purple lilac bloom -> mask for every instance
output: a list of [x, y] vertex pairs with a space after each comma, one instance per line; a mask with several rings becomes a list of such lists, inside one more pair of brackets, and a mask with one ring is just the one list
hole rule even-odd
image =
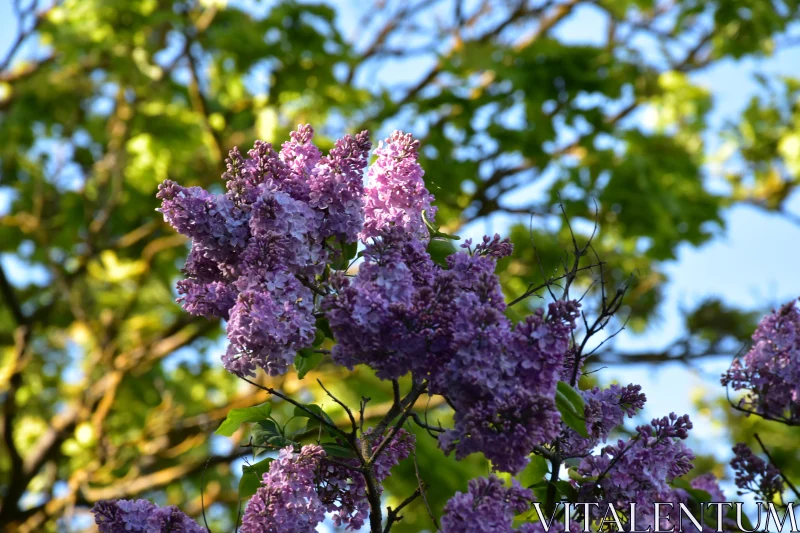
[[304, 125], [298, 125], [297, 130], [290, 133], [290, 141], [284, 142], [281, 148], [279, 155], [280, 159], [284, 162], [297, 181], [304, 181], [308, 180], [321, 157], [321, 152], [312, 142], [314, 135], [314, 130], [309, 124]]
[[[467, 493], [457, 493], [446, 503], [441, 521], [441, 533], [514, 533], [513, 520], [514, 516], [527, 510], [533, 498], [532, 492], [520, 486], [516, 480], [512, 481], [512, 487], [505, 487], [498, 477], [492, 475], [487, 478], [478, 478], [469, 481]], [[520, 529], [520, 532], [532, 530]]]
[[107, 500], [96, 503], [92, 510], [99, 533], [204, 533], [205, 529], [174, 506], [160, 507], [146, 500]]
[[366, 130], [354, 137], [348, 136], [338, 140], [328, 156], [321, 158], [309, 176], [309, 206], [323, 213], [324, 217], [320, 230], [323, 237], [335, 236], [346, 242], [353, 242], [357, 240], [363, 224], [362, 207], [362, 200], [364, 193], [362, 173], [367, 164], [367, 158], [371, 145]]
[[283, 271], [264, 273], [263, 280], [249, 284], [255, 288], [244, 288], [239, 294], [227, 324], [227, 333], [230, 343], [223, 360], [226, 369], [239, 376], [254, 375], [257, 366], [274, 375], [282, 374], [293, 362], [296, 352], [312, 344], [315, 334], [311, 291], [299, 283], [296, 278]]
[[669, 502], [677, 497], [669, 483], [676, 478], [687, 473], [692, 467], [693, 453], [681, 442], [688, 437], [688, 431], [693, 427], [687, 414], [680, 417], [672, 413], [667, 417], [652, 420], [651, 424], [638, 427], [636, 435], [627, 441], [620, 440], [617, 444], [606, 446], [599, 455], [589, 456], [582, 460], [577, 469], [579, 474], [590, 479], [579, 486], [579, 502], [600, 502], [600, 509], [606, 509], [609, 502], [619, 509], [628, 506], [630, 502], [636, 502], [642, 513], [638, 525], [644, 527], [653, 523], [652, 502]]
[[410, 135], [395, 130], [385, 142], [381, 142], [375, 152], [377, 159], [370, 167], [368, 173], [369, 184], [365, 192], [364, 209], [364, 226], [360, 236], [364, 242], [381, 235], [386, 228], [398, 226], [425, 243], [428, 239], [429, 232], [423, 218], [423, 210], [428, 221], [433, 221], [436, 210], [431, 204], [434, 198], [425, 187], [423, 179], [424, 171], [417, 162], [419, 142]]
[[159, 187], [160, 210], [169, 224], [192, 240], [191, 251], [184, 268], [186, 278], [178, 283], [179, 301], [188, 312], [210, 318], [219, 317], [228, 320], [228, 334], [231, 344], [223, 359], [226, 368], [239, 376], [252, 376], [259, 366], [272, 375], [284, 372], [298, 350], [308, 347], [313, 342], [315, 330], [314, 295], [309, 287], [329, 262], [332, 245], [328, 240], [333, 235], [344, 243], [355, 243], [361, 229], [363, 188], [361, 174], [366, 165], [369, 146], [367, 132], [341, 138], [326, 157], [312, 144], [313, 128], [299, 125], [278, 154], [269, 143], [257, 141], [245, 158], [237, 148], [231, 151], [223, 178], [226, 182], [226, 193], [215, 195], [197, 187], [186, 188], [168, 180]]
[[262, 485], [251, 499], [242, 518], [241, 533], [313, 533], [318, 525], [325, 517], [325, 509], [316, 492], [316, 482], [321, 461], [325, 456], [324, 450], [318, 445], [306, 445], [298, 454], [294, 453], [291, 447], [284, 448], [270, 465], [270, 470], [263, 475]]
[[446, 451], [455, 450], [458, 457], [481, 451], [491, 458], [497, 470], [517, 472], [525, 466], [531, 447], [552, 440], [558, 434], [560, 417], [554, 402], [555, 388], [578, 310], [574, 302], [552, 304], [547, 319], [541, 311], [514, 328], [505, 315], [505, 302], [495, 270], [496, 260], [512, 252], [510, 241], [487, 237], [473, 250], [468, 242], [464, 251], [449, 256], [446, 270], [432, 262], [420, 239], [397, 226], [391, 226], [368, 244], [358, 274], [352, 279], [341, 277], [334, 280], [334, 293], [326, 299], [324, 309], [337, 342], [332, 353], [334, 360], [350, 368], [358, 364], [368, 364], [383, 379], [395, 379], [411, 371], [429, 379], [431, 393], [446, 395], [456, 410], [456, 427], [441, 436], [440, 443]]
[[738, 443], [733, 447], [734, 457], [730, 462], [735, 474], [735, 483], [739, 489], [738, 494], [752, 493], [760, 497], [765, 501], [771, 501], [784, 491], [784, 482], [779, 469], [758, 456], [744, 443]]
[[752, 337], [753, 345], [743, 358], [737, 358], [722, 378], [722, 385], [729, 385], [735, 390], [747, 390], [746, 395], [740, 400], [739, 405], [742, 409], [770, 418], [795, 420], [800, 418], [800, 310], [793, 300], [762, 319]]
[[426, 357], [427, 337], [432, 331], [427, 324], [431, 314], [425, 312], [426, 307], [436, 303], [422, 297], [433, 278], [433, 263], [419, 240], [412, 238], [398, 228], [392, 228], [366, 247], [363, 262], [356, 277], [351, 281], [343, 277], [335, 280], [334, 286], [337, 290], [326, 302], [325, 307], [330, 325], [337, 341], [332, 354], [335, 361], [351, 369], [356, 364], [369, 364], [381, 379], [395, 379], [409, 372]]
[[445, 393], [455, 408], [455, 426], [440, 437], [440, 444], [445, 451], [455, 450], [457, 458], [481, 451], [492, 461], [494, 470], [517, 473], [528, 463], [528, 455], [535, 445], [541, 445], [557, 437], [560, 430], [560, 415], [554, 403], [555, 390], [564, 355], [569, 345], [571, 332], [574, 327], [578, 306], [577, 302], [559, 302], [550, 304], [547, 317], [541, 309], [512, 329], [503, 313], [504, 307], [497, 282], [479, 269], [475, 292], [467, 293], [459, 300], [459, 313], [454, 327], [458, 351], [438, 380], [433, 381], [434, 392]]

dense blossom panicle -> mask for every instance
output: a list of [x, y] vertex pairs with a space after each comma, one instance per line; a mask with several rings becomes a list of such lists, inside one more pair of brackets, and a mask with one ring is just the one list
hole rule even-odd
[[297, 130], [290, 133], [290, 140], [283, 143], [279, 156], [289, 169], [296, 177], [297, 181], [307, 180], [310, 176], [314, 168], [318, 163], [322, 155], [320, 151], [312, 142], [314, 135], [314, 131], [311, 125], [298, 125]]
[[548, 316], [542, 308], [512, 329], [503, 313], [504, 307], [496, 278], [490, 278], [487, 271], [477, 267], [472, 270], [478, 279], [473, 284], [479, 289], [458, 299], [459, 311], [454, 327], [457, 352], [439, 379], [434, 382], [434, 392], [444, 392], [455, 407], [454, 428], [440, 436], [440, 444], [445, 451], [454, 450], [459, 458], [475, 452], [483, 452], [492, 462], [495, 470], [517, 473], [527, 464], [529, 454], [533, 447], [554, 440], [560, 432], [560, 415], [554, 402], [555, 390], [577, 312], [577, 301], [550, 304]]
[[748, 493], [752, 493], [762, 498], [766, 501], [771, 501], [784, 491], [784, 482], [779, 469], [755, 454], [745, 443], [738, 443], [733, 447], [734, 457], [730, 463], [735, 475], [735, 483], [739, 489], [738, 493], [742, 495]]
[[96, 503], [92, 510], [99, 533], [202, 533], [206, 530], [174, 506], [164, 507], [159, 507], [149, 501], [140, 499], [141, 500], [107, 500]]
[[653, 420], [649, 425], [637, 427], [637, 435], [626, 441], [619, 440], [617, 444], [606, 446], [599, 455], [585, 457], [578, 466], [578, 473], [587, 478], [595, 478], [580, 484], [578, 497], [580, 502], [598, 502], [603, 510], [610, 503], [619, 508], [627, 507], [631, 502], [636, 502], [642, 513], [640, 526], [653, 525], [652, 502], [668, 502], [678, 498], [669, 484], [675, 478], [685, 474], [692, 468], [693, 453], [682, 443], [692, 426], [687, 415], [678, 416], [673, 413], [668, 417]]
[[191, 279], [177, 281], [177, 289], [179, 296], [178, 301], [188, 313], [208, 318], [219, 317], [227, 319], [230, 310], [236, 302], [236, 293], [228, 282], [215, 281], [204, 283]]
[[[528, 509], [533, 498], [532, 492], [522, 487], [514, 479], [512, 487], [505, 487], [498, 477], [492, 475], [487, 478], [478, 478], [469, 481], [467, 493], [456, 493], [446, 504], [441, 522], [441, 533], [514, 533], [513, 524], [514, 516]], [[519, 529], [520, 532], [529, 530]]]
[[335, 361], [350, 368], [357, 364], [369, 364], [381, 379], [395, 379], [407, 373], [425, 359], [430, 319], [438, 319], [425, 312], [426, 308], [435, 303], [421, 298], [432, 282], [433, 263], [419, 240], [411, 238], [399, 229], [392, 229], [366, 247], [363, 262], [356, 277], [351, 282], [343, 278], [335, 286], [338, 290], [324, 303], [328, 319], [337, 341], [332, 354]]
[[330, 262], [332, 250], [340, 246], [328, 238], [334, 236], [344, 243], [355, 243], [361, 229], [363, 188], [361, 174], [366, 165], [369, 143], [366, 132], [339, 140], [329, 155], [324, 158], [312, 143], [313, 128], [300, 125], [278, 154], [270, 144], [258, 141], [245, 157], [238, 149], [232, 150], [226, 162], [225, 194], [212, 194], [198, 187], [186, 188], [168, 180], [159, 187], [158, 197], [165, 220], [179, 232], [192, 239], [191, 251], [184, 267], [186, 278], [178, 283], [179, 302], [191, 314], [228, 319], [228, 334], [231, 344], [223, 359], [226, 368], [240, 376], [252, 375], [259, 366], [271, 374], [284, 372], [298, 350], [308, 347], [314, 340], [314, 295], [308, 287]]
[[180, 233], [192, 239], [195, 247], [206, 257], [218, 263], [227, 263], [233, 261], [236, 253], [245, 247], [248, 236], [247, 213], [223, 195], [213, 195], [198, 187], [183, 187], [167, 179], [160, 187], [156, 197], [162, 201], [161, 211], [166, 221]]
[[[604, 446], [598, 455], [588, 455], [600, 442], [606, 443], [614, 429], [641, 410], [646, 400], [638, 384], [581, 390], [588, 439], [563, 424], [555, 399], [559, 379], [575, 385], [586, 358], [571, 342], [581, 313], [579, 301], [556, 301], [515, 323], [510, 319], [496, 269], [498, 261], [514, 252], [510, 240], [486, 236], [474, 245], [469, 239], [441, 265], [427, 252], [435, 210], [418, 161], [419, 141], [396, 131], [374, 151], [377, 157], [363, 181], [370, 145], [367, 132], [340, 138], [326, 156], [313, 143], [314, 129], [301, 124], [277, 153], [271, 144], [259, 141], [244, 155], [234, 148], [226, 162], [224, 194], [164, 181], [158, 192], [164, 219], [192, 242], [178, 289], [179, 301], [189, 314], [226, 319], [229, 343], [223, 366], [240, 377], [253, 376], [259, 367], [273, 376], [285, 372], [299, 351], [314, 345], [317, 323], [329, 325], [335, 341], [330, 356], [347, 368], [367, 364], [380, 379], [397, 379], [409, 373], [432, 394], [443, 395], [454, 410], [454, 427], [440, 432], [439, 447], [459, 458], [482, 452], [496, 471], [520, 473], [536, 446], [553, 446], [561, 459], [579, 458], [578, 501], [625, 507], [631, 502], [639, 504], [638, 524], [654, 527], [652, 502], [688, 502], [693, 491], [673, 488], [670, 482], [692, 469], [693, 454], [683, 443], [692, 427], [688, 417], [672, 414], [637, 428], [634, 438]], [[325, 444], [281, 449], [246, 508], [241, 533], [312, 533], [329, 514], [337, 527], [357, 532], [370, 517], [366, 480], [359, 459], [327, 457]], [[800, 366], [800, 312], [792, 302], [763, 320], [753, 337], [754, 348], [723, 377], [723, 383], [749, 391], [741, 405], [769, 417], [799, 416]], [[528, 509], [534, 494], [514, 481], [510, 488], [494, 475], [470, 481], [467, 493], [458, 493], [446, 504], [441, 533], [542, 533], [542, 523], [526, 523], [514, 529], [514, 516]], [[99, 502], [94, 511], [101, 533], [200, 532], [199, 526], [175, 508], [159, 508], [147, 501]], [[784, 489], [779, 472], [740, 444], [733, 462], [738, 487], [771, 498]], [[414, 436], [402, 428], [383, 448], [384, 435], [362, 434], [364, 448], [382, 452], [374, 462], [366, 463], [380, 486], [395, 465], [413, 453]], [[723, 499], [716, 479], [703, 475], [691, 484]], [[359, 239], [364, 246], [357, 272], [343, 270]], [[551, 530], [564, 533], [563, 525], [555, 523]]]
[[318, 213], [312, 210], [307, 204], [279, 191], [264, 191], [252, 205], [249, 226], [251, 236], [242, 261], [246, 268], [285, 266], [289, 270], [298, 274], [313, 274], [320, 273], [327, 258], [322, 249], [322, 242], [318, 233], [319, 227]]
[[584, 438], [572, 429], [567, 429], [562, 435], [561, 452], [564, 457], [574, 457], [583, 456], [594, 448], [599, 442], [605, 442], [612, 430], [622, 424], [625, 417], [632, 418], [638, 410], [642, 409], [647, 397], [641, 392], [641, 386], [632, 384], [623, 387], [614, 384], [605, 389], [595, 388], [581, 392], [585, 402], [584, 415], [590, 438]]
[[293, 277], [279, 271], [268, 275], [260, 285], [263, 289], [246, 289], [239, 293], [236, 303], [231, 310], [227, 326], [227, 333], [230, 343], [223, 360], [226, 369], [239, 376], [254, 375], [256, 368], [260, 367], [272, 375], [282, 374], [294, 359], [296, 352], [312, 344], [315, 334], [311, 291], [302, 285]]
[[740, 408], [771, 418], [800, 420], [800, 310], [795, 301], [791, 301], [762, 319], [752, 337], [753, 345], [744, 357], [736, 359], [729, 370], [722, 376], [722, 385], [729, 385], [735, 390], [747, 390], [746, 395], [739, 402]]
[[309, 178], [309, 206], [325, 214], [320, 229], [322, 237], [335, 236], [347, 242], [353, 242], [357, 240], [363, 224], [362, 203], [364, 192], [362, 173], [367, 164], [368, 155], [371, 145], [366, 130], [355, 136], [348, 135], [337, 141], [329, 155], [321, 158], [318, 164], [312, 171]]
[[321, 462], [325, 456], [324, 450], [318, 445], [306, 445], [296, 455], [290, 447], [282, 449], [278, 457], [270, 465], [269, 471], [263, 475], [262, 485], [251, 499], [242, 518], [241, 533], [312, 533], [325, 517], [324, 506], [316, 493], [316, 482]]
[[425, 173], [417, 161], [419, 144], [411, 135], [396, 131], [385, 142], [381, 142], [375, 152], [377, 159], [370, 167], [368, 173], [369, 182], [366, 191], [364, 203], [364, 226], [360, 237], [366, 242], [371, 238], [378, 237], [387, 227], [398, 226], [422, 241], [427, 242], [429, 233], [423, 217], [423, 210], [428, 221], [433, 221], [436, 210], [432, 205], [433, 197], [426, 188], [422, 178]]

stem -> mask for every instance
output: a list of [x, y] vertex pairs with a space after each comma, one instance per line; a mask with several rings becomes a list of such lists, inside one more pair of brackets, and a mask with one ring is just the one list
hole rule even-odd
[[551, 474], [547, 489], [545, 505], [546, 513], [551, 517], [556, 506], [555, 500], [557, 487], [556, 483], [558, 480], [562, 460], [559, 453], [559, 444], [556, 440], [556, 445], [551, 460]]
[[754, 437], [767, 457], [770, 463], [777, 468], [779, 473], [781, 477], [797, 498], [800, 498], [800, 494], [795, 486], [788, 478], [783, 472], [782, 470], [775, 461], [761, 440], [759, 435], [755, 432]]
[[375, 475], [371, 464], [369, 464], [367, 459], [370, 455], [371, 444], [370, 439], [363, 439], [361, 442], [361, 447], [359, 451], [360, 460], [365, 467], [363, 473], [367, 487], [367, 497], [370, 507], [369, 519], [370, 525], [370, 533], [382, 533], [382, 511], [381, 507], [379, 483]]
[[387, 507], [387, 523], [382, 533], [389, 533], [394, 523], [402, 519], [402, 517], [399, 513], [402, 509], [414, 501], [417, 497], [421, 495], [422, 488], [418, 487], [415, 492], [404, 500], [395, 510], [390, 507]]

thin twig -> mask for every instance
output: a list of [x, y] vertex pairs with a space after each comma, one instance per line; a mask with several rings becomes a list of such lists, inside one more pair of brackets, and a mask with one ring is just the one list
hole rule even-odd
[[202, 514], [203, 519], [205, 527], [208, 533], [212, 533], [208, 525], [206, 516], [204, 498], [205, 476], [209, 464], [210, 456], [207, 460], [202, 472], [201, 477], [200, 493]]
[[345, 411], [350, 421], [351, 425], [351, 434], [354, 439], [357, 433], [358, 426], [352, 412], [349, 407], [331, 393], [322, 383], [320, 379], [316, 379], [320, 386], [333, 401], [342, 407]]
[[797, 499], [800, 499], [800, 493], [793, 483], [790, 480], [783, 472], [772, 456], [769, 452], [757, 433], [755, 433], [754, 437], [767, 457], [769, 461], [778, 471], [781, 477], [787, 485], [792, 491]]

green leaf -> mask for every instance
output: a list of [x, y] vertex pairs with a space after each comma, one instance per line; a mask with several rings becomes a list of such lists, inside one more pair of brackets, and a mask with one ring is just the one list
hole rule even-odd
[[341, 253], [331, 266], [336, 270], [345, 270], [358, 255], [358, 242], [352, 243], [340, 243], [340, 247]]
[[268, 402], [260, 405], [246, 408], [235, 408], [230, 410], [225, 420], [216, 431], [215, 434], [225, 436], [232, 436], [235, 431], [244, 423], [261, 421], [267, 419], [271, 415], [272, 407], [271, 403]]
[[266, 440], [266, 444], [276, 448], [283, 448], [297, 444], [296, 442], [288, 438], [281, 435], [276, 435], [271, 437]]
[[268, 442], [268, 440], [274, 436], [283, 436], [282, 430], [277, 422], [271, 419], [258, 422], [253, 428], [252, 435], [255, 444], [262, 445]]
[[323, 427], [328, 434], [334, 438], [346, 436], [343, 432], [336, 427], [332, 419], [318, 406], [314, 404], [307, 404], [302, 407], [304, 407], [318, 416], [315, 416], [298, 406], [295, 407], [294, 412], [294, 417], [306, 418], [310, 419], [306, 428], [306, 432], [318, 431], [320, 425], [322, 425], [318, 417], [320, 417], [327, 422], [327, 425], [323, 425]]
[[343, 255], [348, 263], [353, 260], [357, 256], [358, 242], [347, 244], [342, 244], [343, 251]]
[[556, 405], [560, 413], [565, 424], [585, 438], [589, 438], [589, 434], [586, 428], [585, 420], [583, 415], [584, 411], [584, 403], [580, 394], [567, 384], [563, 382], [559, 382], [557, 386], [556, 397]]
[[305, 349], [300, 351], [295, 358], [294, 363], [295, 368], [298, 374], [298, 379], [303, 379], [307, 373], [317, 367], [322, 360], [324, 354], [317, 353], [312, 350]]
[[315, 419], [317, 414], [317, 417], [321, 417], [332, 424], [332, 420], [322, 409], [322, 408], [315, 404], [306, 404], [301, 407], [299, 406], [295, 406], [294, 411], [294, 416], [304, 418], [308, 418]]
[[573, 485], [569, 482], [565, 480], [561, 480], [556, 482], [556, 486], [560, 495], [569, 501], [576, 501], [578, 495], [577, 491]]
[[569, 478], [579, 482], [583, 483], [593, 478], [582, 477], [575, 469], [569, 468], [567, 471]]
[[530, 487], [542, 481], [545, 475], [548, 473], [549, 469], [548, 461], [542, 456], [535, 455], [523, 471], [518, 475], [518, 479], [521, 484], [526, 487]]
[[355, 452], [351, 449], [344, 446], [338, 444], [328, 443], [324, 443], [320, 446], [325, 450], [326, 454], [334, 457], [347, 458], [355, 458], [356, 456]]
[[557, 384], [557, 390], [566, 396], [575, 408], [575, 411], [583, 417], [585, 407], [585, 403], [581, 394], [574, 388], [564, 381], [559, 381]]
[[[269, 446], [277, 448], [281, 448], [294, 443], [283, 436], [282, 429], [276, 421], [272, 419], [268, 419], [257, 423], [253, 428], [251, 433], [253, 444], [257, 446]], [[262, 448], [254, 448], [254, 455], [257, 456], [268, 451]]]
[[422, 214], [424, 222], [428, 229], [432, 240], [435, 239], [459, 240], [462, 239], [458, 236], [445, 233], [440, 231], [437, 225], [428, 220], [425, 211], [423, 210]]
[[239, 499], [247, 499], [255, 494], [261, 483], [262, 477], [269, 469], [270, 463], [275, 459], [271, 458], [267, 458], [251, 465], [242, 465], [242, 476], [239, 483]]
[[315, 349], [316, 348], [322, 345], [326, 338], [325, 332], [321, 330], [323, 329], [317, 328], [315, 332], [315, 338], [312, 345]]
[[333, 339], [334, 337], [329, 325], [328, 320], [324, 317], [319, 317], [316, 321], [316, 326], [317, 330], [322, 332], [327, 338]]

